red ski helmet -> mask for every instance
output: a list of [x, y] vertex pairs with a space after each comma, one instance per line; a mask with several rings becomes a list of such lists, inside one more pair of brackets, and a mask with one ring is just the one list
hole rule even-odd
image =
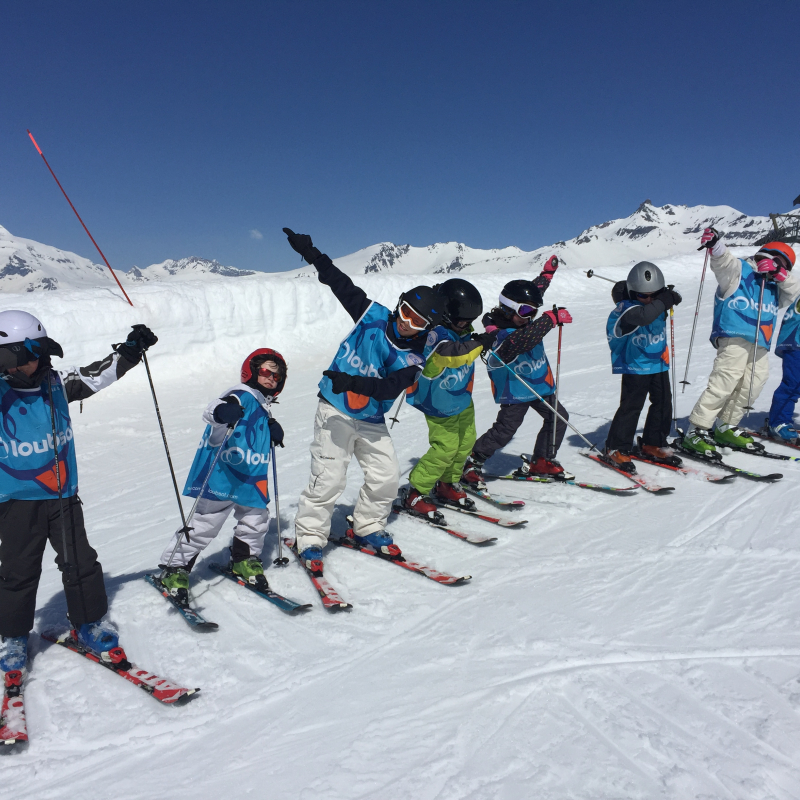
[[785, 260], [783, 265], [786, 269], [791, 270], [795, 263], [796, 258], [794, 250], [788, 244], [781, 242], [773, 241], [763, 245], [755, 255], [756, 259], [760, 255], [772, 259], [777, 255]]
[[288, 370], [286, 362], [282, 355], [277, 351], [270, 348], [259, 348], [248, 355], [244, 361], [241, 368], [241, 379], [242, 383], [247, 383], [251, 381], [257, 373], [259, 367], [266, 361], [275, 361], [279, 367], [280, 379], [275, 390], [271, 393], [273, 397], [277, 397], [283, 389], [288, 375]]

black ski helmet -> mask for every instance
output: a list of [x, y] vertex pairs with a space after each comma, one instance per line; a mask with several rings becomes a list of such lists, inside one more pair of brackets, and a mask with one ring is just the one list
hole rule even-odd
[[507, 301], [511, 301], [516, 304], [526, 304], [539, 308], [543, 303], [543, 297], [541, 292], [537, 285], [531, 281], [518, 279], [511, 281], [504, 286], [499, 299], [501, 308], [511, 313], [516, 313], [516, 309], [509, 305]]
[[481, 315], [483, 311], [483, 305], [480, 293], [474, 285], [461, 278], [452, 278], [435, 287], [446, 300], [446, 322], [454, 323], [460, 320], [467, 320], [471, 322]]
[[446, 300], [436, 289], [428, 286], [420, 285], [402, 294], [399, 299], [397, 309], [402, 302], [406, 302], [422, 317], [429, 323], [429, 327], [435, 327], [442, 319], [446, 305]]

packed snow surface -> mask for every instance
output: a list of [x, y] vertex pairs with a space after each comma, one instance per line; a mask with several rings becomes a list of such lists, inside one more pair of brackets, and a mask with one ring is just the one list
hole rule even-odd
[[[383, 800], [624, 798], [785, 799], [800, 797], [800, 554], [796, 533], [800, 465], [732, 454], [730, 462], [756, 471], [785, 473], [782, 482], [712, 485], [644, 465], [640, 470], [677, 489], [672, 496], [616, 497], [559, 485], [490, 484], [498, 493], [525, 499], [525, 527], [507, 531], [461, 515], [446, 514], [454, 528], [498, 536], [495, 546], [476, 548], [408, 518], [392, 518], [388, 528], [407, 555], [472, 581], [452, 589], [353, 551], [326, 552], [326, 576], [355, 607], [350, 613], [327, 614], [297, 563], [267, 573], [277, 592], [314, 605], [307, 615], [293, 618], [209, 570], [209, 563], [225, 559], [232, 522], [201, 558], [191, 577], [199, 611], [221, 625], [217, 633], [195, 634], [144, 580], [179, 521], [144, 367], [73, 411], [83, 500], [89, 534], [104, 566], [114, 622], [133, 662], [203, 692], [185, 708], [164, 707], [110, 673], [34, 635], [26, 701], [30, 746], [2, 761], [2, 797], [41, 800], [71, 796], [138, 798], [306, 798]], [[290, 532], [299, 494], [307, 482], [317, 382], [352, 323], [325, 287], [311, 280], [261, 275], [231, 280], [131, 285], [134, 310], [105, 289], [5, 295], [5, 305], [36, 312], [65, 349], [65, 364], [83, 364], [105, 355], [135, 322], [146, 322], [160, 335], [149, 360], [180, 484], [184, 481], [203, 428], [200, 414], [210, 398], [237, 382], [241, 360], [258, 345], [280, 349], [289, 363], [289, 380], [275, 414], [286, 430], [287, 447], [278, 451], [282, 530]], [[608, 284], [574, 270], [561, 270], [546, 298], [570, 309], [576, 321], [564, 328], [560, 396], [580, 430], [601, 444], [618, 401], [619, 378], [612, 376], [603, 325], [611, 307]], [[697, 253], [658, 261], [685, 298], [676, 315], [679, 378], [683, 372], [703, 258]], [[708, 341], [713, 284], [705, 292], [686, 395], [679, 395], [680, 416], [685, 418], [706, 382], [714, 352]], [[424, 418], [407, 405], [392, 432], [404, 475], [428, 446]], [[39, 592], [38, 632], [67, 627], [59, 577], [48, 550]], [[579, 456], [580, 440], [570, 433], [559, 456], [582, 479], [625, 486], [626, 479]], [[541, 420], [530, 413], [516, 439], [488, 464], [492, 472], [510, 471], [531, 446]], [[410, 279], [389, 274], [357, 278], [372, 298], [391, 306]], [[497, 411], [480, 364], [474, 392], [479, 432], [489, 427]], [[355, 463], [333, 523], [340, 532], [362, 479]], [[488, 307], [511, 274], [474, 275]], [[752, 421], [761, 421], [781, 371], [773, 356], [772, 375]], [[602, 272], [619, 280], [627, 270], [620, 265]], [[264, 560], [275, 557], [274, 527]], [[545, 342], [552, 360], [557, 342], [552, 334]]]

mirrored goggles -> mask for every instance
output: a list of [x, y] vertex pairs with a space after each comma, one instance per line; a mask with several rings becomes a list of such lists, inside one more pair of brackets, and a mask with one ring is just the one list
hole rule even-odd
[[408, 326], [417, 331], [423, 331], [427, 329], [431, 323], [412, 308], [407, 301], [402, 301], [397, 309], [400, 317]]
[[501, 295], [500, 299], [502, 304], [513, 310], [516, 314], [522, 318], [527, 318], [535, 316], [539, 307], [524, 303], [518, 303], [507, 298]]

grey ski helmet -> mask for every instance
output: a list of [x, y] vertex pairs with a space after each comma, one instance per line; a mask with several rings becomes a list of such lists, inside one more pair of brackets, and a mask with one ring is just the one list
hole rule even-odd
[[665, 287], [665, 282], [663, 274], [659, 267], [648, 261], [643, 261], [636, 264], [630, 271], [627, 277], [626, 284], [629, 293], [640, 293], [645, 294], [657, 292]]

